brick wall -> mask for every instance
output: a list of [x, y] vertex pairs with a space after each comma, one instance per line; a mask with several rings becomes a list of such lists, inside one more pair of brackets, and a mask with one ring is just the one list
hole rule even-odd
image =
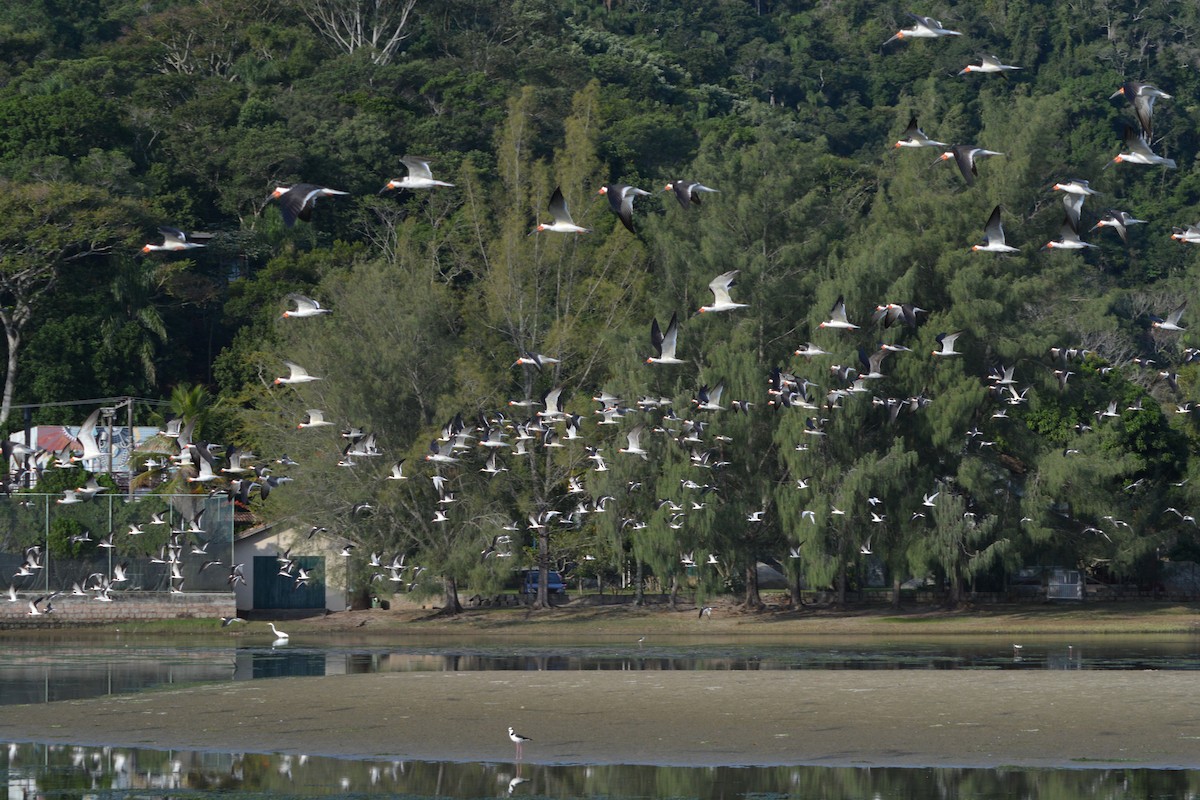
[[50, 615], [30, 616], [28, 602], [42, 595], [35, 593], [18, 593], [18, 602], [9, 602], [6, 597], [0, 601], [0, 628], [56, 627], [83, 624], [104, 624], [116, 622], [200, 618], [214, 619], [237, 615], [234, 592], [199, 592], [180, 595], [140, 592], [123, 595], [114, 593], [112, 602], [100, 602], [91, 597], [60, 596], [52, 599], [53, 611]]

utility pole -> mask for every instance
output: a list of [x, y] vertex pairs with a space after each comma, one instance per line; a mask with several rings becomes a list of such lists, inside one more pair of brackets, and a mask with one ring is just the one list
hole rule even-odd
[[[31, 450], [32, 408], [27, 406], [23, 410], [24, 434], [24, 444], [27, 450]], [[28, 457], [26, 457], [22, 466], [23, 470], [22, 481], [26, 490], [31, 487], [32, 472], [29, 468]], [[7, 476], [5, 479], [7, 485]]]
[[132, 501], [133, 493], [134, 463], [133, 456], [136, 445], [133, 418], [133, 409], [134, 403], [132, 397], [126, 397], [125, 401], [127, 412], [127, 423], [129, 438], [129, 453], [127, 459], [127, 496]]
[[111, 479], [113, 470], [113, 420], [115, 413], [115, 407], [106, 407], [102, 409], [103, 422], [107, 431], [107, 473]]

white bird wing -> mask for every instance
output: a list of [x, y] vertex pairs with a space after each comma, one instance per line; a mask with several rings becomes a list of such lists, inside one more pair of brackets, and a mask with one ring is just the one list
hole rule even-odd
[[1155, 156], [1149, 144], [1146, 140], [1143, 135], [1138, 134], [1132, 127], [1127, 127], [1124, 139], [1124, 143], [1129, 152], [1152, 158]]
[[289, 368], [290, 372], [289, 379], [294, 380], [301, 378], [311, 377], [307, 370], [298, 364], [290, 361], [284, 361], [285, 365]]
[[1063, 197], [1063, 202], [1067, 213], [1077, 228], [1081, 217], [1081, 211], [1086, 195], [1082, 194], [1066, 193]]
[[1060, 228], [1060, 241], [1081, 241], [1078, 231], [1077, 224], [1068, 212], [1068, 216], [1064, 217], [1063, 223]]
[[640, 451], [640, 440], [643, 430], [643, 426], [639, 425], [627, 432], [628, 449], [632, 451]]
[[1167, 322], [1177, 326], [1187, 306], [1187, 301], [1185, 300], [1167, 316]]
[[296, 304], [298, 312], [309, 312], [322, 310], [320, 303], [313, 299], [297, 293], [289, 293], [285, 298]]
[[100, 457], [102, 454], [97, 444], [94, 433], [102, 409], [96, 409], [83, 423], [76, 438], [83, 447], [82, 460], [89, 460]]
[[196, 479], [198, 481], [212, 480], [215, 476], [212, 467], [211, 461], [200, 451], [196, 448], [192, 448], [197, 451], [199, 457], [195, 459], [198, 472]]
[[399, 160], [408, 168], [410, 178], [421, 178], [432, 181], [433, 177], [429, 164], [427, 160], [413, 156], [406, 155]]
[[632, 204], [635, 197], [640, 196], [648, 196], [651, 192], [632, 186], [627, 186], [622, 192], [622, 208], [632, 213]]
[[574, 225], [573, 220], [568, 210], [566, 202], [560, 187], [557, 186], [549, 202], [548, 208], [556, 223], [565, 223]]
[[733, 284], [739, 270], [731, 270], [720, 275], [713, 279], [709, 284], [709, 288], [714, 293], [715, 304], [719, 305], [732, 303], [728, 290]]
[[666, 359], [672, 359], [676, 358], [676, 352], [678, 332], [678, 324], [677, 315], [673, 314], [665, 332], [660, 334], [661, 353], [660, 357]]
[[161, 226], [157, 229], [164, 239], [163, 246], [182, 246], [187, 244], [187, 237], [186, 233], [179, 229], [166, 226]]
[[849, 324], [845, 307], [844, 296], [839, 295], [832, 307], [830, 312], [831, 320], [834, 321]]
[[650, 335], [651, 344], [656, 353], [657, 358], [663, 358], [663, 348], [664, 336], [658, 322], [656, 317], [652, 319], [652, 325]]
[[1005, 241], [1001, 218], [1001, 206], [996, 206], [988, 220], [985, 226], [985, 236], [989, 245], [997, 244], [1004, 245]]

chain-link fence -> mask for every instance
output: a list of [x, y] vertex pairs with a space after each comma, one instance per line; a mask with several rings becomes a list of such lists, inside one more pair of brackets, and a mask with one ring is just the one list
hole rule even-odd
[[0, 499], [0, 581], [20, 593], [97, 593], [102, 600], [108, 591], [176, 593], [230, 591], [233, 566], [233, 505], [226, 495], [134, 495], [98, 494], [82, 502], [63, 503], [63, 494], [20, 493]]

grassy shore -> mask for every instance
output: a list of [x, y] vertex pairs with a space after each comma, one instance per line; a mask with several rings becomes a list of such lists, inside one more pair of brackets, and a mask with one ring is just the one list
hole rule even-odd
[[[1130, 601], [1077, 604], [1008, 604], [951, 610], [918, 606], [896, 611], [888, 608], [779, 610], [747, 611], [730, 602], [716, 604], [711, 615], [700, 619], [694, 606], [682, 605], [675, 612], [664, 606], [596, 605], [578, 602], [543, 610], [520, 608], [471, 609], [454, 616], [445, 615], [432, 605], [410, 604], [388, 610], [376, 609], [344, 612], [287, 621], [286, 629], [294, 635], [353, 634], [367, 637], [400, 633], [439, 635], [485, 635], [535, 637], [692, 635], [853, 636], [919, 637], [959, 635], [1119, 635], [1200, 633], [1200, 603]], [[268, 616], [259, 615], [247, 624], [220, 628], [220, 620], [184, 620], [127, 622], [89, 628], [97, 632], [149, 633], [219, 630], [233, 636], [257, 634]]]

